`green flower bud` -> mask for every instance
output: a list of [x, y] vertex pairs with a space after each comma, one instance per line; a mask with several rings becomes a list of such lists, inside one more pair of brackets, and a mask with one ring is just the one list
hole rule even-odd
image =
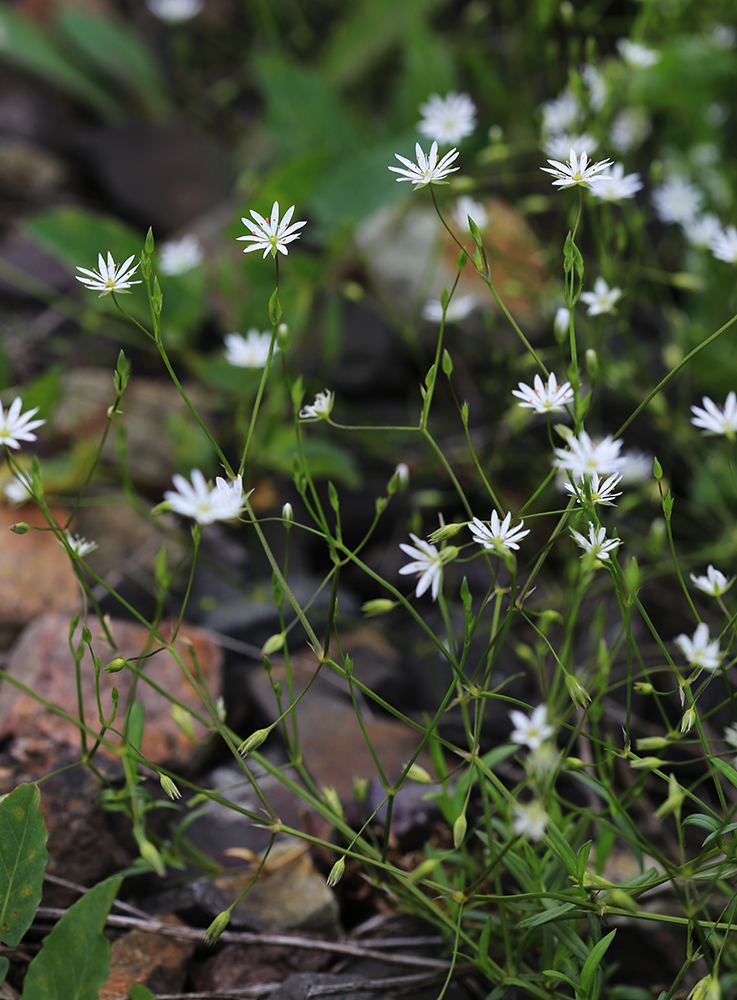
[[231, 913], [231, 908], [219, 913], [211, 923], [207, 930], [205, 935], [207, 943], [211, 945], [217, 942], [219, 938], [228, 925]]
[[426, 769], [415, 763], [411, 764], [407, 774], [408, 779], [421, 784], [435, 784], [434, 780]]
[[22, 535], [26, 533], [30, 530], [30, 525], [25, 522], [18, 522], [10, 527], [11, 531], [17, 534]]
[[256, 749], [263, 744], [269, 735], [273, 727], [266, 727], [255, 732], [240, 744], [237, 751], [244, 757]]
[[461, 814], [455, 821], [453, 825], [453, 843], [455, 848], [458, 849], [464, 841], [467, 830], [467, 822], [465, 814]]
[[119, 656], [109, 662], [103, 669], [104, 672], [109, 673], [114, 673], [119, 672], [125, 668], [129, 662], [128, 660]]
[[361, 609], [363, 614], [367, 617], [372, 617], [388, 613], [396, 607], [398, 602], [387, 599], [380, 598], [367, 601], [363, 604]]
[[160, 773], [159, 776], [160, 784], [163, 790], [167, 795], [170, 798], [174, 801], [181, 798], [181, 793], [177, 786], [171, 778], [164, 774]]
[[263, 656], [269, 656], [283, 648], [285, 641], [285, 637], [284, 633], [278, 633], [269, 637], [264, 644], [261, 651]]
[[327, 884], [330, 888], [335, 887], [342, 877], [345, 870], [345, 860], [342, 856], [333, 866], [327, 880]]

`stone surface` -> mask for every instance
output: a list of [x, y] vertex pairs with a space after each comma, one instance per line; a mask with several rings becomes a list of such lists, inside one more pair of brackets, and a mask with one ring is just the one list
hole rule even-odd
[[[53, 613], [40, 616], [23, 631], [9, 654], [7, 672], [40, 696], [73, 717], [78, 717], [74, 662], [69, 646], [69, 619], [67, 615]], [[186, 774], [192, 774], [207, 756], [207, 729], [193, 719], [195, 741], [190, 740], [173, 722], [169, 700], [141, 678], [136, 687], [136, 698], [143, 702], [145, 713], [142, 753], [155, 763]], [[60, 745], [79, 747], [79, 731], [74, 724], [48, 710], [30, 695], [4, 681], [0, 687], [0, 740], [9, 736], [47, 736]], [[186, 666], [194, 673], [192, 649], [201, 668], [213, 698], [221, 696], [221, 649], [204, 630], [184, 626], [175, 645]], [[93, 647], [104, 665], [115, 657], [134, 658], [149, 650], [149, 632], [137, 623], [112, 620], [111, 625], [118, 649], [110, 649], [95, 620], [90, 620]], [[187, 707], [202, 712], [197, 694], [172, 655], [163, 650], [142, 662], [146, 676]], [[103, 712], [109, 715], [112, 708], [111, 692], [115, 686], [120, 694], [120, 713], [124, 710], [133, 675], [126, 669], [114, 674], [100, 673], [100, 693]], [[99, 729], [94, 670], [87, 649], [81, 661], [82, 691], [86, 723], [94, 729]], [[119, 746], [119, 737], [109, 730], [104, 739]], [[170, 625], [161, 625], [161, 635], [168, 635]], [[81, 629], [79, 625], [74, 638], [75, 645], [80, 641]], [[116, 754], [102, 747], [101, 754]]]
[[[140, 930], [134, 930], [112, 942], [110, 967], [107, 981], [99, 994], [100, 1000], [110, 1000], [117, 997], [128, 996], [131, 986], [136, 983], [142, 984], [155, 994], [180, 992], [185, 980], [187, 964], [195, 949], [195, 942], [177, 939], [166, 935]], [[173, 924], [180, 923], [176, 917], [157, 915], [156, 920]]]
[[[46, 524], [40, 511], [35, 505], [27, 504], [20, 507], [0, 506], [0, 633], [0, 643], [4, 644], [37, 615], [47, 611], [74, 611], [80, 606], [80, 591], [68, 557], [50, 531], [31, 531], [21, 536], [9, 531], [10, 526], [22, 521], [34, 526], [46, 528]], [[63, 523], [67, 512], [52, 508], [53, 515]]]
[[284, 945], [253, 944], [248, 946], [227, 945], [218, 953], [207, 960], [193, 975], [195, 989], [201, 992], [224, 993], [237, 988], [266, 983], [283, 981], [287, 976], [298, 973], [319, 971], [331, 961], [332, 956], [328, 952]]

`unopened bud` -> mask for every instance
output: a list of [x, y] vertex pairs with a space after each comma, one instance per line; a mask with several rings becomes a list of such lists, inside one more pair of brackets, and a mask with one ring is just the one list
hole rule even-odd
[[18, 522], [10, 527], [11, 531], [17, 534], [22, 535], [26, 533], [30, 530], [30, 525], [25, 522]]
[[231, 910], [229, 909], [219, 913], [210, 924], [205, 935], [207, 943], [211, 945], [217, 942], [219, 938], [228, 925], [230, 918]]
[[429, 539], [432, 544], [438, 544], [455, 536], [462, 529], [466, 526], [464, 523], [449, 523], [436, 530], [429, 535]]
[[194, 741], [195, 739], [194, 723], [191, 713], [184, 708], [177, 704], [173, 704], [171, 710], [172, 719], [179, 730], [183, 733], [190, 739]]
[[634, 689], [636, 693], [644, 695], [649, 695], [653, 694], [655, 690], [652, 684], [648, 682], [635, 682]]
[[333, 812], [342, 818], [343, 816], [343, 808], [336, 790], [334, 787], [324, 787], [322, 790], [323, 797]]
[[656, 750], [665, 748], [669, 745], [670, 741], [667, 737], [659, 736], [653, 736], [651, 737], [644, 737], [637, 739], [636, 744], [638, 751]]
[[272, 726], [256, 731], [239, 745], [238, 752], [245, 757], [264, 743], [271, 731]]
[[434, 780], [426, 769], [415, 763], [410, 765], [407, 774], [407, 778], [421, 784], [435, 784]]
[[290, 333], [288, 325], [283, 322], [278, 325], [277, 331], [276, 342], [280, 350], [284, 351], [288, 348], [290, 341]]
[[342, 856], [333, 866], [327, 880], [327, 886], [331, 887], [335, 887], [342, 877], [345, 870], [345, 860]]
[[721, 1000], [721, 990], [718, 979], [710, 974], [699, 981], [689, 994], [687, 1000]]
[[293, 509], [291, 503], [287, 502], [283, 505], [282, 512], [282, 518], [285, 522], [290, 523], [293, 521]]
[[166, 868], [162, 856], [153, 844], [142, 836], [138, 837], [138, 844], [141, 856], [158, 875], [163, 878], [166, 873]]
[[398, 602], [387, 599], [380, 598], [367, 601], [363, 604], [361, 609], [363, 614], [368, 617], [372, 617], [388, 613], [396, 607]]
[[662, 765], [662, 761], [658, 758], [650, 756], [642, 758], [630, 757], [630, 766], [639, 770], [652, 770], [658, 768]]
[[161, 787], [168, 797], [174, 800], [181, 799], [181, 793], [177, 786], [171, 778], [164, 774], [160, 773], [159, 778]]
[[129, 661], [122, 657], [116, 657], [107, 664], [103, 669], [104, 672], [109, 673], [114, 673], [119, 672], [122, 670], [128, 665]]
[[263, 656], [269, 656], [283, 648], [285, 641], [285, 637], [284, 633], [276, 633], [269, 637], [264, 644], [261, 651]]
[[693, 707], [689, 707], [683, 714], [680, 725], [680, 733], [683, 735], [687, 734], [692, 729], [696, 722], [696, 713]]
[[467, 829], [467, 822], [465, 814], [461, 814], [455, 821], [453, 825], [453, 842], [455, 849], [459, 848], [464, 841]]
[[572, 702], [582, 708], [585, 708], [591, 700], [591, 697], [583, 686], [573, 674], [565, 673], [565, 681], [567, 690]]

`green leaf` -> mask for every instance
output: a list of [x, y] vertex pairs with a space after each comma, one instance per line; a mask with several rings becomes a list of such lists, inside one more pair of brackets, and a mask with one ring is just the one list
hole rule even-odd
[[0, 939], [13, 949], [18, 945], [32, 921], [41, 898], [44, 871], [48, 860], [46, 848], [47, 832], [39, 809], [40, 797], [38, 786], [34, 784], [22, 784], [4, 798], [0, 804]]
[[155, 995], [144, 985], [137, 983], [132, 985], [129, 994], [130, 1000], [156, 1000]]
[[578, 864], [578, 860], [568, 841], [554, 823], [550, 821], [547, 828], [547, 837], [551, 842], [559, 859], [566, 868], [567, 874], [576, 877]]
[[1, 955], [0, 960], [0, 986], [4, 982], [9, 966], [9, 959]]
[[132, 254], [140, 253], [144, 237], [131, 227], [114, 218], [82, 209], [65, 207], [40, 212], [26, 221], [24, 227], [26, 234], [59, 260], [73, 269], [78, 265], [91, 269], [96, 268], [99, 252], [105, 256], [108, 250], [112, 252], [116, 263], [120, 263]]
[[710, 762], [733, 786], [737, 787], [737, 771], [732, 765], [717, 757], [710, 758]]
[[102, 934], [106, 919], [122, 881], [120, 876], [98, 884], [83, 896], [67, 911], [44, 941], [41, 950], [31, 963], [26, 976], [21, 1000], [97, 1000], [99, 991], [106, 982], [110, 958], [110, 943]]
[[519, 929], [528, 929], [540, 926], [548, 923], [577, 918], [580, 914], [579, 908], [573, 903], [565, 903], [559, 905], [553, 906], [545, 911], [517, 922], [516, 927]]
[[583, 997], [589, 997], [592, 984], [597, 971], [603, 957], [611, 943], [616, 933], [616, 928], [608, 934], [595, 945], [582, 968], [580, 976], [580, 991]]

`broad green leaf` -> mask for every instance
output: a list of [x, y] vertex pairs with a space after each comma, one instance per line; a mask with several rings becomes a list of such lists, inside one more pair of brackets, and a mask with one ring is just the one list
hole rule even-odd
[[31, 963], [26, 976], [21, 1000], [97, 1000], [99, 991], [107, 980], [110, 957], [110, 943], [102, 934], [107, 916], [123, 879], [118, 876], [98, 884], [83, 896], [67, 911], [44, 941], [41, 950]]
[[48, 860], [46, 848], [47, 832], [39, 809], [40, 797], [38, 786], [34, 784], [22, 784], [0, 801], [0, 939], [12, 949], [18, 945], [32, 921], [41, 899], [44, 870]]
[[8, 62], [44, 80], [54, 88], [82, 102], [104, 118], [110, 120], [121, 120], [126, 116], [120, 102], [102, 88], [94, 79], [83, 72], [58, 49], [47, 32], [6, 3], [0, 3], [0, 60]]
[[602, 960], [616, 933], [616, 928], [608, 934], [595, 945], [582, 968], [580, 976], [580, 987], [581, 993], [584, 997], [588, 997], [598, 968]]
[[137, 983], [131, 987], [129, 994], [130, 1000], [156, 1000], [155, 995], [144, 985]]

